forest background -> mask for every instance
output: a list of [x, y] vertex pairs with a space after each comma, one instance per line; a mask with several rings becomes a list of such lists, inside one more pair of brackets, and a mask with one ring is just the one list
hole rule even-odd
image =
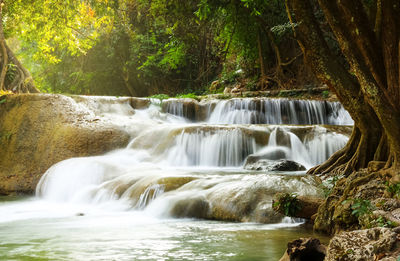
[[[222, 92], [226, 86], [244, 88], [251, 91], [273, 89], [291, 89], [317, 86], [318, 82], [303, 61], [301, 49], [294, 38], [292, 28], [287, 15], [284, 1], [274, 0], [195, 0], [191, 1], [173, 0], [157, 0], [153, 1], [141, 0], [101, 0], [91, 1], [70, 0], [66, 1], [56, 0], [35, 1], [13, 0], [2, 0], [4, 33], [2, 41], [10, 57], [19, 62], [7, 63], [3, 89], [24, 92], [23, 84], [30, 81], [42, 92], [96, 95], [113, 95], [148, 96], [160, 93], [171, 95], [192, 93], [197, 95]], [[19, 64], [26, 68], [25, 75], [21, 78]], [[330, 33], [327, 29], [327, 39]], [[20, 83], [16, 86], [17, 78]]]

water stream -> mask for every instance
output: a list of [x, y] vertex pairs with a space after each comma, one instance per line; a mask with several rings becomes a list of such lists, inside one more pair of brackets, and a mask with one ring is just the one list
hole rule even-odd
[[[350, 127], [352, 120], [340, 104], [315, 101], [295, 101], [283, 99], [237, 99], [222, 101], [197, 102], [186, 100], [168, 100], [161, 103], [153, 99], [151, 106], [139, 110], [133, 109], [128, 102], [115, 98], [87, 98], [76, 99], [76, 106], [96, 116], [102, 121], [111, 122], [130, 133], [133, 138], [126, 148], [110, 152], [102, 156], [69, 159], [55, 164], [44, 174], [37, 187], [36, 198], [0, 198], [0, 260], [278, 260], [283, 253], [287, 241], [303, 236], [309, 236], [310, 232], [301, 227], [302, 220], [294, 220], [275, 213], [271, 207], [273, 195], [278, 192], [294, 192], [300, 195], [317, 195], [321, 193], [317, 180], [301, 171], [281, 171], [268, 168], [276, 162], [288, 160], [297, 162], [306, 169], [324, 161], [347, 142]], [[256, 159], [258, 166], [267, 162], [267, 168], [255, 169], [248, 163]], [[342, 125], [338, 126], [328, 126], [319, 124]]]

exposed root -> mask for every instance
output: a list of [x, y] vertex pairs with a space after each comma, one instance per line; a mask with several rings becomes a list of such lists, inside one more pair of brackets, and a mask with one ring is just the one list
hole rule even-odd
[[9, 83], [6, 87], [7, 90], [10, 90], [16, 93], [38, 93], [39, 91], [35, 86], [33, 79], [30, 74], [28, 70], [25, 69], [25, 68], [16, 57], [14, 54], [7, 45], [6, 45], [9, 62], [15, 65], [15, 69], [16, 69], [15, 75], [11, 83]]
[[[383, 157], [385, 154], [386, 138], [381, 138], [377, 139], [377, 135], [375, 133], [371, 133], [367, 131], [361, 132], [359, 128], [355, 127], [349, 140], [345, 147], [334, 154], [325, 162], [320, 165], [313, 168], [308, 171], [309, 174], [320, 174], [337, 175], [339, 174], [347, 176], [353, 172], [368, 166], [368, 162], [372, 160], [376, 157]], [[378, 149], [380, 151], [376, 153]]]
[[389, 150], [388, 148], [387, 139], [386, 135], [382, 135], [378, 146], [375, 153], [374, 157], [374, 161], [384, 161], [384, 160], [388, 159]]
[[344, 164], [349, 161], [351, 157], [355, 152], [360, 140], [361, 135], [359, 129], [355, 127], [348, 142], [345, 147], [333, 154], [328, 160], [323, 163], [312, 168], [306, 173], [311, 174], [325, 174], [330, 173], [341, 172], [344, 168]]

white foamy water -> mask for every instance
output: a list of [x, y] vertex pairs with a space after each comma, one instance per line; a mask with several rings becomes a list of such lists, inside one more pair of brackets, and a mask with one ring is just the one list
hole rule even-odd
[[193, 120], [202, 120], [212, 124], [297, 124], [295, 125], [306, 124], [352, 125], [353, 121], [349, 114], [339, 102], [334, 102], [311, 100], [279, 99], [261, 98], [235, 98], [227, 100], [212, 100], [199, 103], [194, 100], [188, 99], [179, 100], [171, 99], [164, 101], [164, 111], [177, 116], [189, 118]]

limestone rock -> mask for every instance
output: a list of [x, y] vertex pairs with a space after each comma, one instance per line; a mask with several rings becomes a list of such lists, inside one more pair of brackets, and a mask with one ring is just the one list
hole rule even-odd
[[306, 170], [304, 166], [296, 162], [288, 160], [276, 160], [260, 159], [253, 163], [250, 163], [246, 161], [244, 168], [248, 170], [254, 170], [273, 171], [299, 171]]
[[[300, 207], [294, 214], [292, 217], [299, 218], [312, 219], [313, 216], [317, 213], [319, 206], [323, 203], [324, 199], [316, 197], [310, 196], [297, 196], [296, 198], [298, 203]], [[274, 202], [278, 201], [281, 197], [282, 193], [277, 193], [274, 198], [273, 203], [274, 207]], [[275, 207], [274, 208], [274, 210], [279, 212], [280, 210], [279, 208]], [[283, 214], [285, 213], [280, 213]]]
[[33, 193], [41, 176], [49, 167], [58, 162], [73, 157], [79, 157], [103, 154], [108, 151], [126, 146], [130, 139], [130, 135], [125, 130], [102, 121], [96, 116], [78, 106], [73, 98], [61, 95], [39, 94], [7, 95], [6, 102], [0, 105], [0, 194], [21, 193]]
[[225, 87], [224, 92], [222, 92], [226, 95], [227, 95], [231, 94], [232, 88], [228, 87]]
[[395, 246], [397, 239], [397, 234], [390, 229], [379, 227], [380, 228], [375, 228], [363, 230], [359, 230], [348, 232], [343, 232], [333, 237], [328, 245], [326, 261], [353, 261], [362, 260], [369, 261], [378, 260], [379, 255], [380, 256], [384, 257], [386, 253], [392, 251]]
[[[375, 173], [368, 173], [366, 169], [362, 169], [349, 175], [348, 177], [338, 180], [331, 193], [318, 210], [318, 214], [314, 224], [314, 228], [316, 231], [333, 234], [343, 230], [353, 230], [362, 228], [362, 224], [360, 224], [358, 218], [352, 214], [352, 209], [350, 208], [351, 202], [346, 202], [347, 199], [356, 198], [360, 198], [374, 203], [374, 200], [382, 198], [386, 189], [384, 181], [380, 180], [379, 174]], [[379, 207], [375, 204], [376, 207]]]
[[221, 89], [222, 84], [221, 81], [217, 80], [216, 80], [212, 82], [210, 87], [209, 90], [211, 92], [216, 92], [220, 87]]
[[189, 98], [178, 99], [172, 98], [173, 99], [164, 100], [162, 103], [162, 108], [163, 112], [167, 112], [179, 116], [184, 117], [192, 121], [202, 121], [206, 120], [209, 107], [198, 102], [197, 100]]
[[144, 98], [130, 97], [130, 103], [132, 107], [132, 108], [137, 109], [144, 109], [149, 107], [151, 103], [150, 100], [151, 99]]

